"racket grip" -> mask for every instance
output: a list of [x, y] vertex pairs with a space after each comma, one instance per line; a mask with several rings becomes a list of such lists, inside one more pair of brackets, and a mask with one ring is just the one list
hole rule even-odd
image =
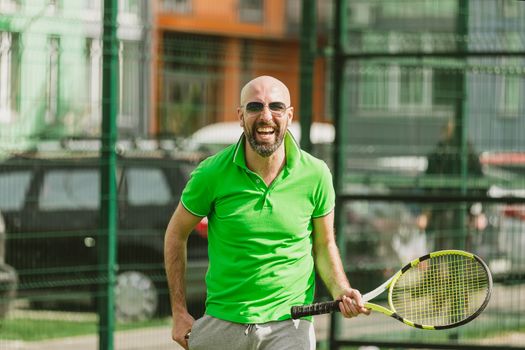
[[340, 300], [335, 300], [333, 301], [321, 302], [308, 305], [298, 306], [293, 306], [291, 309], [291, 315], [293, 319], [297, 319], [305, 316], [309, 316], [330, 313], [334, 311], [339, 311], [339, 306]]

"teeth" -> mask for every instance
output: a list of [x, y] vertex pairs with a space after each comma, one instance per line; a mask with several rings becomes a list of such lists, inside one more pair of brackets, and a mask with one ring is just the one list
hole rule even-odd
[[264, 127], [266, 128], [259, 128], [258, 127], [257, 132], [268, 133], [273, 132], [273, 128], [269, 127]]

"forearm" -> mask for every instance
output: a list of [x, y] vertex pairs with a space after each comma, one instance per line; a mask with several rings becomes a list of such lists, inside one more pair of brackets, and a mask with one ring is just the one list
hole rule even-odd
[[170, 294], [170, 298], [172, 309], [174, 315], [181, 312], [186, 312], [186, 295], [185, 291], [186, 287], [185, 279], [187, 258], [187, 243], [188, 237], [192, 230], [201, 218], [195, 216], [189, 213], [180, 203], [170, 220], [166, 231], [164, 245], [164, 252], [165, 268]]
[[187, 254], [186, 241], [179, 238], [181, 236], [173, 231], [167, 231], [165, 239], [165, 268], [169, 289], [171, 306], [173, 314], [186, 310], [186, 295], [185, 291], [186, 287], [185, 277]]
[[318, 245], [315, 250], [315, 261], [318, 273], [330, 293], [334, 299], [340, 298], [342, 294], [350, 288], [350, 284], [346, 276], [335, 241], [327, 242], [322, 245]]
[[358, 290], [351, 288], [345, 272], [335, 240], [333, 228], [333, 212], [323, 217], [314, 219], [314, 253], [317, 270], [323, 281], [334, 299], [342, 300], [339, 304], [339, 308], [344, 317], [353, 317], [359, 314], [368, 314], [371, 312], [363, 306], [361, 295]]
[[350, 285], [345, 273], [336, 242], [333, 227], [333, 223], [334, 213], [333, 212], [323, 217], [314, 219], [314, 230], [313, 243], [315, 263], [317, 271], [329, 291], [334, 298], [338, 298], [350, 289]]

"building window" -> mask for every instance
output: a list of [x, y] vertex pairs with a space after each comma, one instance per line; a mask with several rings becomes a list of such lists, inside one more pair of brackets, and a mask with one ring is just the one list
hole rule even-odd
[[209, 75], [199, 72], [187, 73], [179, 71], [170, 71], [165, 73], [164, 80], [164, 96], [162, 105], [164, 113], [161, 123], [161, 132], [167, 134], [179, 136], [187, 136], [194, 132], [205, 125], [213, 122], [212, 107], [213, 103], [208, 102], [215, 97], [217, 83], [209, 79]]
[[518, 18], [520, 15], [520, 6], [523, 6], [518, 1], [500, 0], [500, 6], [497, 7], [501, 9], [501, 13], [502, 17], [507, 18]]
[[[397, 63], [391, 64], [382, 63], [370, 64], [364, 63], [359, 71], [359, 79], [361, 83], [359, 87], [359, 105], [362, 109], [412, 111], [431, 110], [433, 105], [433, 69], [429, 67], [424, 67], [401, 60]], [[428, 42], [428, 34], [410, 34], [410, 39], [408, 43], [404, 42], [402, 34], [392, 32], [388, 36], [387, 43], [388, 51], [393, 52], [408, 50], [413, 51], [432, 50], [432, 46]], [[368, 50], [374, 47], [377, 37], [368, 35], [363, 38], [363, 48]]]
[[163, 56], [165, 60], [162, 73], [162, 93], [160, 106], [160, 132], [165, 135], [188, 136], [198, 129], [215, 121], [218, 113], [217, 102], [221, 93], [220, 85], [224, 78], [220, 72], [225, 63], [220, 54], [224, 49], [222, 41], [213, 36], [187, 35], [179, 34], [166, 34], [163, 39]]
[[409, 67], [407, 68], [401, 68], [399, 72], [400, 80], [400, 89], [399, 94], [400, 96], [399, 100], [401, 105], [417, 105], [423, 103], [423, 73], [421, 69], [413, 69]]
[[50, 124], [56, 122], [58, 118], [59, 108], [59, 84], [60, 52], [60, 38], [53, 36], [48, 39], [48, 45], [47, 50], [48, 54], [47, 61], [46, 84], [46, 115], [45, 117], [46, 123]]
[[120, 128], [131, 132], [137, 129], [139, 124], [140, 108], [140, 92], [139, 88], [141, 83], [140, 80], [141, 54], [140, 43], [133, 41], [121, 41], [119, 53], [119, 87], [119, 119], [118, 123]]
[[377, 66], [371, 65], [363, 69], [360, 74], [359, 103], [360, 107], [366, 109], [378, 109], [387, 110], [410, 109], [415, 110], [428, 109], [432, 108], [432, 98], [433, 90], [432, 77], [433, 73], [431, 68], [424, 68], [400, 65], [390, 66]]
[[119, 0], [119, 11], [123, 13], [130, 14], [132, 14], [136, 16], [140, 16], [141, 10], [141, 5], [142, 1], [138, 0]]
[[362, 109], [387, 109], [388, 105], [389, 77], [388, 68], [380, 66], [366, 65], [365, 66], [361, 71], [359, 79], [360, 79], [359, 90], [359, 104]]
[[400, 106], [413, 107], [430, 107], [432, 102], [432, 72], [430, 68], [412, 67], [401, 67], [399, 74], [399, 98]]
[[63, 6], [62, 1], [63, 0], [48, 0], [48, 5], [51, 10], [51, 11], [55, 12], [61, 10]]
[[[497, 97], [498, 114], [502, 117], [507, 117], [515, 118], [519, 116], [520, 108], [520, 101], [525, 93], [525, 79], [520, 75], [513, 75], [508, 72], [506, 72], [498, 77], [498, 84], [497, 88], [498, 92]], [[519, 60], [512, 60], [508, 59], [501, 62], [501, 67], [522, 67], [524, 63]]]
[[191, 11], [191, 1], [189, 0], [163, 0], [162, 3], [162, 7], [163, 11], [169, 12], [180, 13], [190, 13]]
[[133, 26], [140, 25], [141, 18], [142, 14], [142, 10], [143, 0], [118, 0], [118, 16], [117, 20], [121, 26]]
[[88, 39], [86, 45], [87, 79], [87, 89], [89, 98], [88, 102], [89, 116], [90, 120], [89, 125], [98, 125], [101, 118], [101, 95], [102, 87], [101, 83], [102, 81], [101, 77], [102, 71], [102, 48], [100, 39], [92, 39]]
[[87, 9], [94, 12], [100, 12], [102, 8], [102, 0], [86, 0], [86, 9]]
[[20, 67], [19, 44], [19, 35], [16, 33], [0, 32], [0, 122], [7, 123], [11, 121], [18, 110], [18, 100], [20, 80]]
[[22, 0], [0, 0], [0, 13], [11, 13], [15, 12], [20, 9], [20, 1]]
[[241, 22], [257, 23], [262, 23], [263, 19], [264, 7], [264, 0], [240, 0], [239, 5], [239, 13]]
[[373, 3], [361, 2], [356, 2], [354, 3], [350, 3], [347, 8], [348, 14], [348, 20], [349, 26], [354, 27], [360, 27], [375, 24], [377, 12], [377, 4]]

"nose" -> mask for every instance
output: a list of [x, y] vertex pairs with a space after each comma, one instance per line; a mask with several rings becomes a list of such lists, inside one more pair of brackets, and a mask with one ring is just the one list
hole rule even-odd
[[272, 114], [270, 109], [268, 105], [266, 103], [263, 108], [263, 110], [261, 114], [261, 119], [266, 120], [272, 120]]

